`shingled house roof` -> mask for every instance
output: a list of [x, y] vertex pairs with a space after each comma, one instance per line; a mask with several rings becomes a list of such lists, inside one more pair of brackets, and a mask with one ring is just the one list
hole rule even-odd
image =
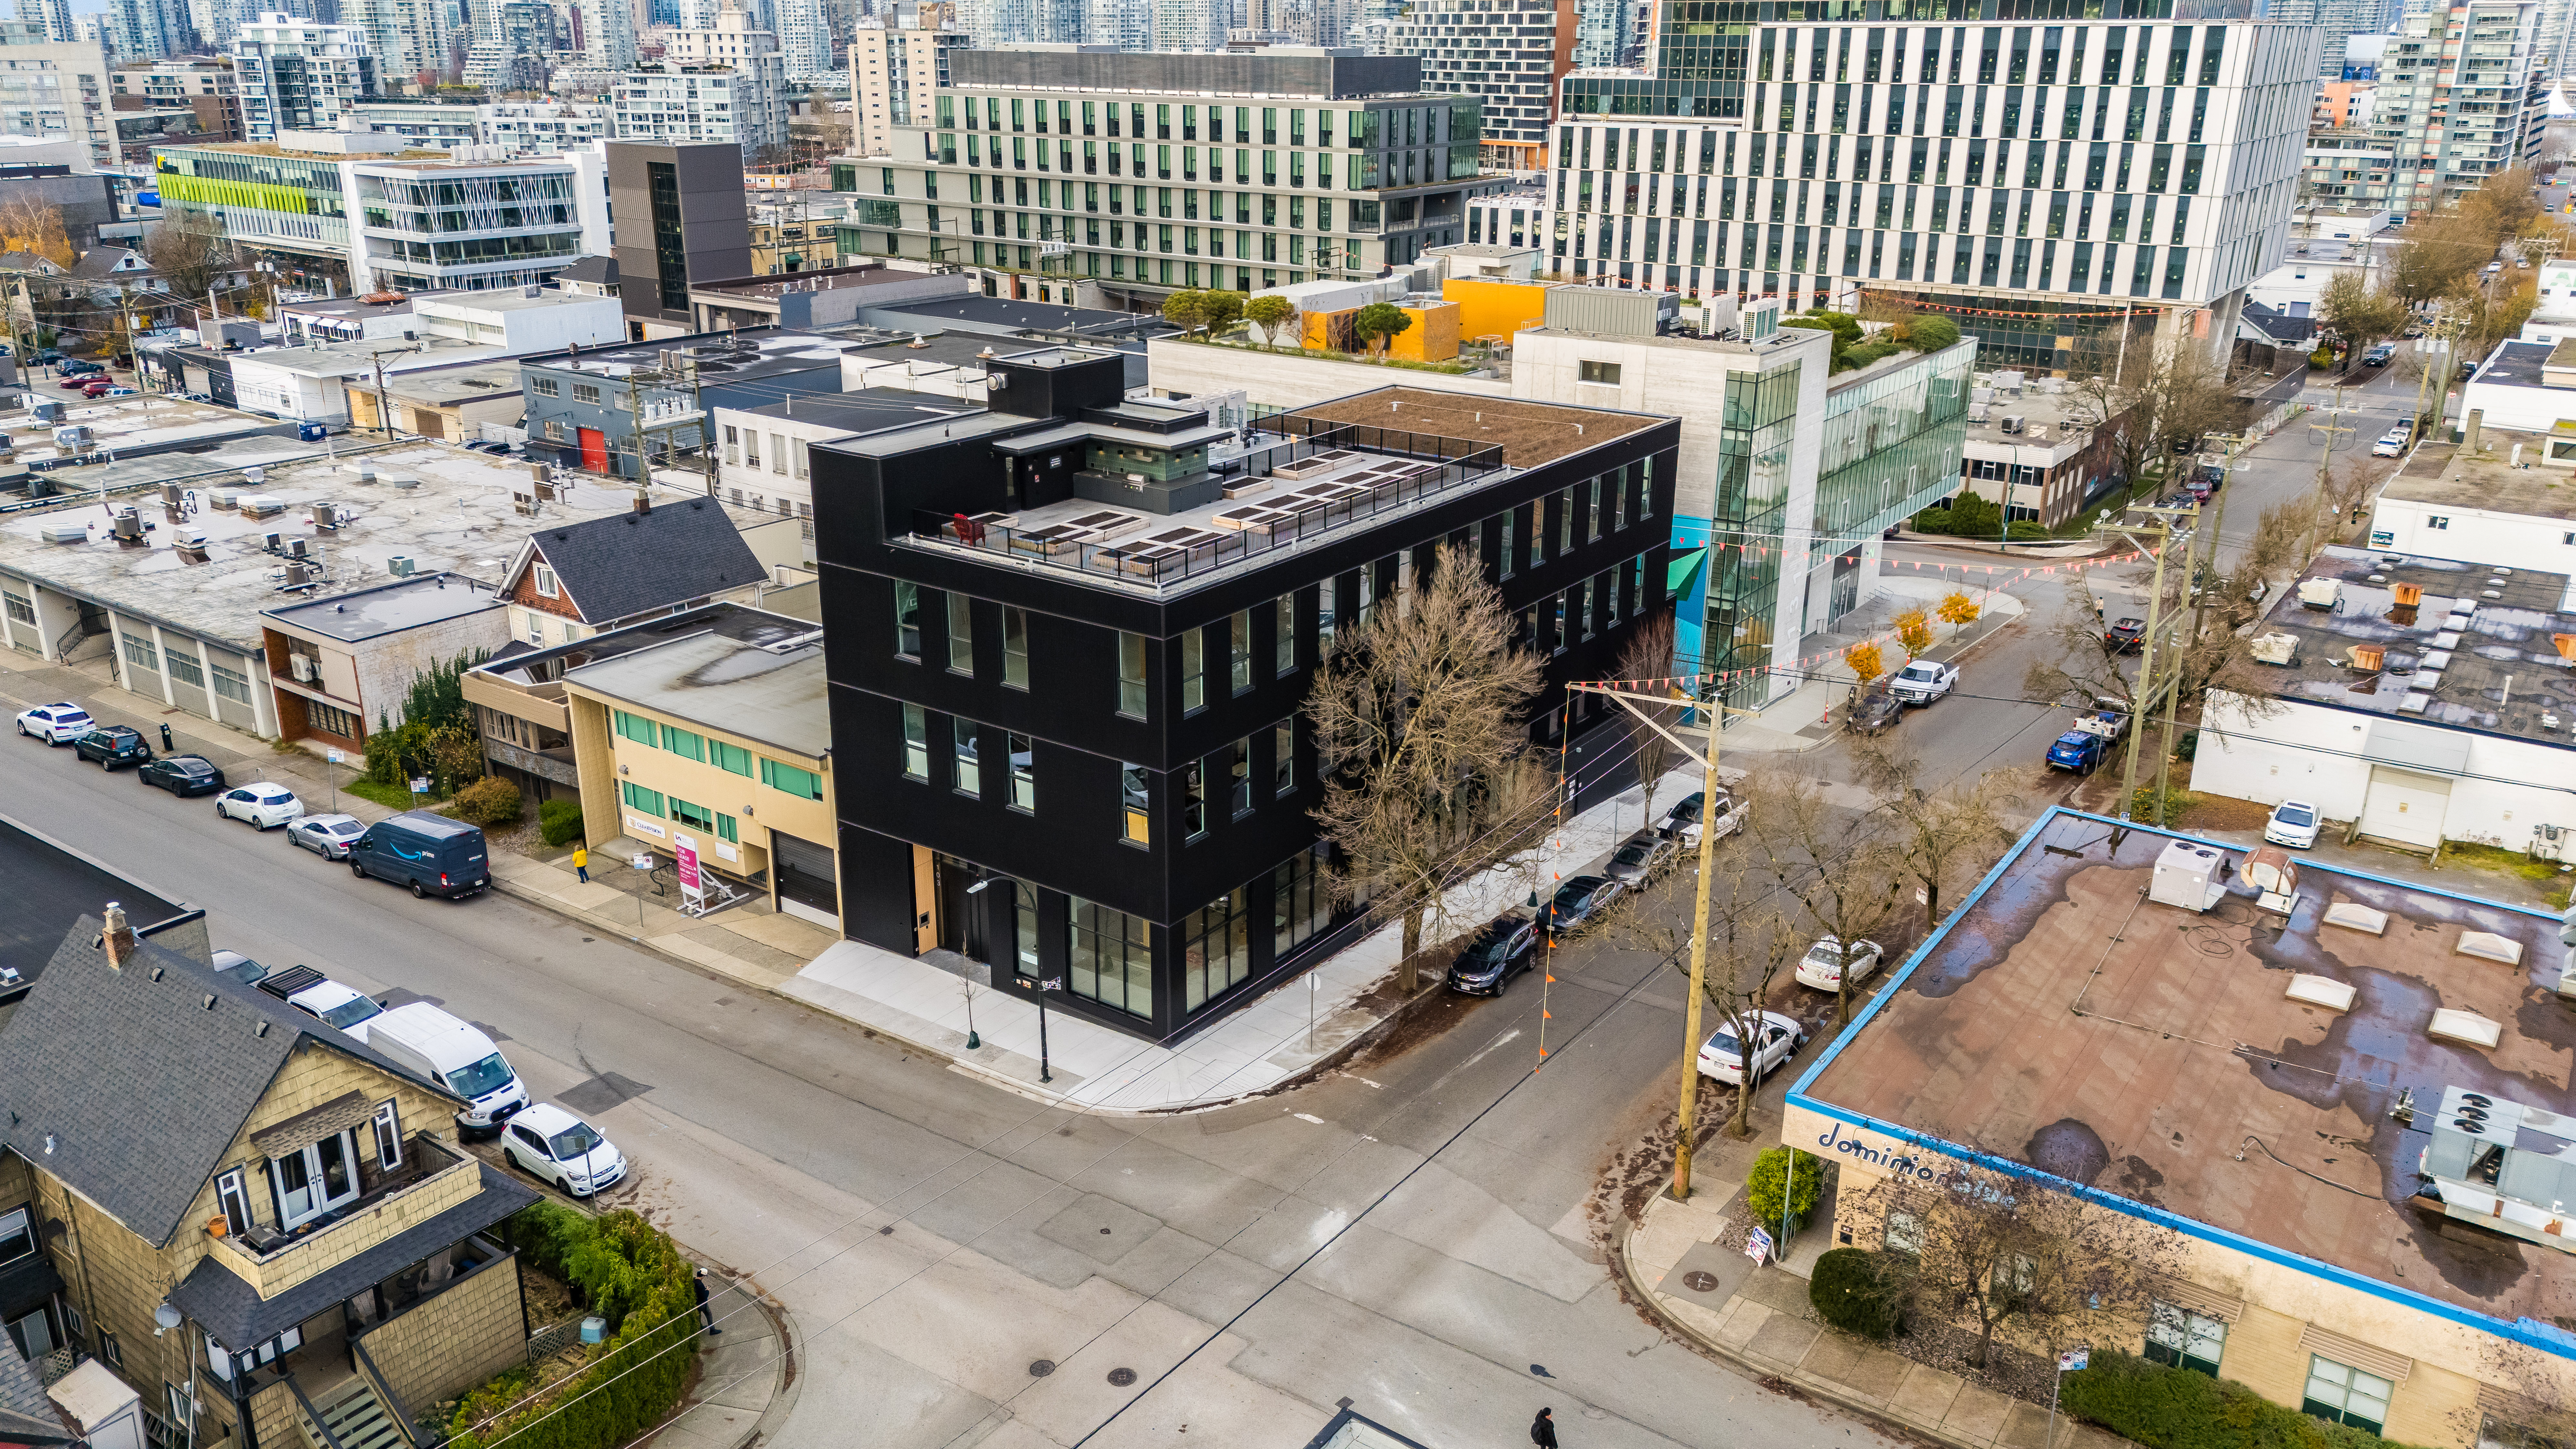
[[80, 1436], [67, 1424], [46, 1393], [35, 1364], [20, 1358], [0, 1339], [0, 1445], [50, 1445], [71, 1443]]
[[502, 583], [503, 596], [513, 596], [525, 571], [540, 559], [552, 569], [564, 596], [585, 623], [601, 626], [763, 582], [767, 574], [723, 506], [712, 498], [693, 498], [634, 512], [534, 532]]
[[251, 987], [242, 986], [144, 940], [120, 969], [108, 963], [98, 916], [84, 916], [65, 938], [22, 1005], [0, 1031], [0, 1060], [13, 1064], [0, 1078], [0, 1145], [55, 1175], [158, 1248], [174, 1239], [195, 1199], [292, 1053], [308, 1040], [411, 1081], [410, 1075], [353, 1038]]

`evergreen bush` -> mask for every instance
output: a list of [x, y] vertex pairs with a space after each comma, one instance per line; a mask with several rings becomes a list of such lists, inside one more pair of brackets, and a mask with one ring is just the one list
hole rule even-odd
[[1881, 1286], [1879, 1257], [1855, 1248], [1835, 1248], [1824, 1253], [1815, 1265], [1810, 1282], [1810, 1302], [1824, 1322], [1840, 1330], [1874, 1340], [1887, 1339], [1896, 1327], [1897, 1315]]
[[[1776, 1236], [1781, 1232], [1783, 1178], [1788, 1175], [1791, 1149], [1776, 1146], [1758, 1154], [1750, 1171], [1745, 1188], [1746, 1200], [1761, 1226]], [[1789, 1216], [1792, 1229], [1806, 1221], [1816, 1205], [1821, 1183], [1821, 1160], [1811, 1154], [1796, 1153], [1797, 1165], [1790, 1185]]]
[[2060, 1405], [2071, 1415], [2153, 1449], [2405, 1449], [2368, 1431], [2330, 1422], [2271, 1402], [2244, 1385], [2186, 1369], [2168, 1367], [2117, 1350], [2095, 1347], [2087, 1369], [2065, 1374], [2060, 1379]]
[[477, 780], [458, 791], [453, 798], [452, 809], [457, 818], [467, 823], [486, 828], [517, 823], [523, 815], [523, 799], [517, 785], [498, 777], [488, 776]]
[[540, 838], [548, 847], [557, 847], [575, 842], [583, 837], [583, 817], [581, 807], [577, 801], [564, 799], [548, 799], [539, 805]]

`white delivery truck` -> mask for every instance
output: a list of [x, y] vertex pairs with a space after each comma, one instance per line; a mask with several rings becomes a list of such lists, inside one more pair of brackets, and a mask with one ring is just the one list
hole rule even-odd
[[384, 1012], [368, 1022], [367, 1044], [397, 1065], [466, 1099], [469, 1105], [455, 1116], [462, 1137], [469, 1139], [497, 1137], [506, 1119], [530, 1101], [514, 1070], [488, 1036], [474, 1026], [426, 1002], [414, 1002]]

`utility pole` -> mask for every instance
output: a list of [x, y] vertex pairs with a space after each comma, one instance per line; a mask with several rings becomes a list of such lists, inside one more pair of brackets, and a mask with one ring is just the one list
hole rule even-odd
[[2132, 691], [2128, 713], [2129, 737], [2118, 814], [2124, 820], [2131, 818], [2137, 774], [2138, 753], [2146, 725], [2145, 717], [2155, 700], [2154, 684], [2158, 637], [2165, 622], [2163, 585], [2172, 537], [2172, 516], [2196, 516], [2197, 504], [2182, 510], [2153, 507], [2138, 510], [2155, 517], [2155, 562], [2137, 685]]
[[395, 440], [395, 432], [387, 398], [381, 352], [370, 354], [375, 376], [375, 391], [379, 414], [379, 423], [383, 426], [388, 443]]
[[[2156, 826], [2165, 827], [2165, 806], [2182, 678], [2189, 651], [2200, 643], [2198, 630], [2207, 593], [2216, 586], [2216, 526], [2206, 531], [2208, 546], [2204, 562], [2203, 531], [2199, 527], [2199, 504], [2193, 503], [2186, 514], [2192, 525], [2192, 541], [2186, 552], [2187, 580], [2199, 580], [2203, 566], [2209, 568], [2210, 578], [2200, 592], [2201, 602], [2195, 603], [2192, 618], [2194, 632], [2183, 642], [2170, 647], [2172, 682], [2165, 692], [2165, 708], [2156, 773], [2158, 800]], [[2142, 657], [2141, 678], [2149, 678], [2145, 661]], [[2142, 735], [2145, 723], [2143, 719], [2134, 722]], [[2130, 758], [2135, 759], [2134, 743]]]
[[[1677, 1201], [1689, 1198], [1698, 1078], [1697, 1059], [1703, 1026], [1703, 1005], [1710, 921], [1715, 832], [1711, 805], [1719, 784], [1718, 770], [1724, 708], [1722, 683], [1715, 689], [1709, 705], [1702, 799], [1697, 881], [1687, 1004], [1674, 1173], [1669, 1195]], [[1750, 1092], [1754, 1085], [1747, 1081], [1738, 1090]]]
[[2303, 529], [2296, 562], [2301, 568], [2313, 556], [2321, 507], [2326, 496], [2332, 453], [2337, 436], [2354, 432], [2353, 428], [2339, 424], [2339, 416], [2359, 409], [2344, 405], [2339, 384], [2332, 403], [2322, 411], [2327, 414], [2327, 422], [2310, 424], [2312, 431], [2322, 435], [2321, 453], [2316, 482], [2316, 499], [2312, 504], [2309, 518]]

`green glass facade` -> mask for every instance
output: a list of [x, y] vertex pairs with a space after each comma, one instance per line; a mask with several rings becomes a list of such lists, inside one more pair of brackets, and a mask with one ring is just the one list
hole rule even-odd
[[1814, 543], [1815, 555], [1841, 554], [1957, 490], [1971, 375], [1980, 358], [1980, 338], [1968, 337], [1942, 352], [1905, 359], [1904, 365], [1828, 393], [1815, 515], [1824, 533]]
[[1771, 661], [1779, 597], [1779, 541], [1785, 526], [1791, 476], [1791, 446], [1796, 429], [1801, 361], [1759, 373], [1730, 373], [1724, 392], [1714, 510], [1710, 527], [1710, 568], [1701, 669], [1735, 676], [1722, 683], [1726, 701], [1739, 708], [1767, 703], [1769, 685], [1763, 671]]

